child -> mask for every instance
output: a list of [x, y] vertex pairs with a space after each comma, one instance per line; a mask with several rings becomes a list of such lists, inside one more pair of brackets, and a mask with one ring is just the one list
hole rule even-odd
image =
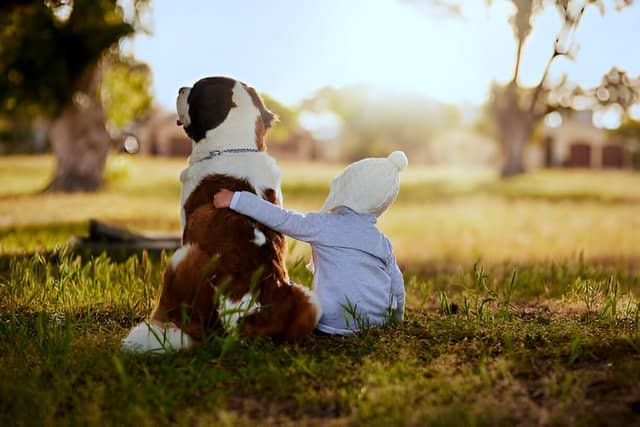
[[214, 197], [215, 208], [228, 208], [252, 218], [281, 233], [311, 244], [314, 272], [313, 287], [318, 296], [323, 315], [316, 328], [326, 334], [350, 335], [363, 326], [381, 325], [391, 316], [395, 321], [402, 322], [404, 314], [404, 281], [395, 259], [390, 241], [375, 227], [376, 219], [394, 202], [399, 190], [399, 172], [406, 168], [408, 162], [404, 152], [395, 151], [386, 158], [367, 158], [351, 164], [332, 181], [329, 195], [320, 213], [301, 214], [283, 209], [264, 200], [249, 192], [233, 192], [221, 189]]

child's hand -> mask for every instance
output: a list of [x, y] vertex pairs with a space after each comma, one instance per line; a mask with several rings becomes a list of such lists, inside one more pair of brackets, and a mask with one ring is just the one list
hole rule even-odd
[[215, 208], [229, 208], [234, 192], [230, 191], [226, 189], [220, 189], [214, 196], [213, 203]]

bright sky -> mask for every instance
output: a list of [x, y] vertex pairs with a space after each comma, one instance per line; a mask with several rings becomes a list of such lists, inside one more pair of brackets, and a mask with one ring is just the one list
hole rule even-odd
[[[136, 56], [152, 66], [157, 103], [173, 110], [178, 87], [191, 85], [201, 77], [217, 75], [234, 76], [287, 104], [294, 104], [323, 86], [339, 87], [359, 83], [370, 83], [395, 90], [419, 93], [449, 103], [483, 103], [492, 80], [507, 81], [513, 70], [515, 44], [507, 20], [512, 11], [507, 1], [494, 0], [492, 9], [488, 9], [484, 0], [463, 0], [464, 19], [451, 18], [393, 0], [193, 0], [189, 1], [153, 0], [152, 5], [153, 36], [137, 35], [132, 44]], [[552, 71], [555, 76], [567, 71], [570, 78], [586, 87], [595, 85], [603, 74], [615, 64], [635, 77], [640, 74], [640, 1], [619, 13], [610, 8], [603, 18], [595, 7], [588, 8], [576, 35], [581, 48], [574, 64], [559, 60]], [[552, 48], [551, 42], [560, 28], [560, 21], [554, 9], [550, 8], [540, 16], [524, 53], [522, 81], [527, 84], [536, 84]]]

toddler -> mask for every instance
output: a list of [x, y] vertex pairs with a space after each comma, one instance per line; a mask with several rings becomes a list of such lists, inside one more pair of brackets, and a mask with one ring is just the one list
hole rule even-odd
[[223, 189], [214, 195], [215, 208], [228, 208], [254, 219], [279, 232], [295, 239], [310, 243], [312, 251], [312, 264], [314, 272], [313, 290], [317, 295], [323, 313], [316, 328], [325, 334], [351, 335], [362, 327], [381, 325], [391, 316], [393, 320], [401, 322], [404, 315], [404, 282], [388, 239], [375, 225], [378, 217], [389, 208], [399, 193], [399, 172], [406, 168], [408, 162], [404, 152], [395, 151], [386, 158], [367, 158], [351, 164], [332, 181], [329, 195], [320, 213], [303, 214], [278, 207], [249, 192], [233, 192]]

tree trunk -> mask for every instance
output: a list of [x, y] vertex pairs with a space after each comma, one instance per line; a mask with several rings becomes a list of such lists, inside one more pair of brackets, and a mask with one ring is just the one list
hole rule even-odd
[[530, 137], [533, 126], [537, 119], [534, 114], [521, 108], [519, 89], [513, 80], [507, 86], [501, 87], [497, 86], [493, 88], [493, 98], [491, 106], [496, 122], [497, 131], [503, 157], [501, 172], [503, 178], [525, 173], [524, 163], [525, 147]]
[[501, 176], [504, 178], [514, 176], [525, 172], [524, 161], [525, 148], [529, 134], [524, 127], [524, 125], [515, 126], [504, 129], [501, 137], [503, 150], [503, 165], [501, 171]]
[[64, 106], [59, 116], [54, 119], [48, 133], [56, 160], [56, 172], [52, 181], [48, 186], [46, 190], [72, 192], [98, 190], [104, 183], [104, 170], [110, 146], [110, 137], [105, 127], [105, 115], [101, 104], [96, 95], [97, 87], [100, 77], [99, 72], [96, 67], [88, 73], [88, 77], [78, 85], [80, 89], [75, 93], [72, 101]]

